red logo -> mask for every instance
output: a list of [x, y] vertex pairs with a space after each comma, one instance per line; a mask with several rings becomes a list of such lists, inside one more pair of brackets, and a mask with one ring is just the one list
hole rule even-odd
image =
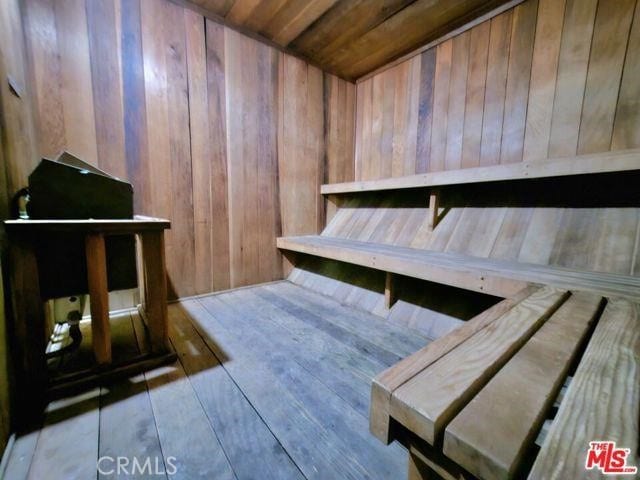
[[605, 475], [613, 474], [624, 475], [629, 475], [636, 474], [639, 469], [635, 466], [628, 466], [626, 463], [631, 450], [627, 448], [616, 448], [615, 442], [609, 441], [594, 441], [589, 443], [590, 446], [586, 456], [585, 469], [590, 470], [597, 468]]

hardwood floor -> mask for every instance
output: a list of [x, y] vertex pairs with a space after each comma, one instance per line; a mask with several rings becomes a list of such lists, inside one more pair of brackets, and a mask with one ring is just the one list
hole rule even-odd
[[[226, 292], [170, 304], [170, 337], [180, 362], [49, 405], [41, 430], [17, 438], [8, 460], [5, 479], [42, 478], [54, 479], [119, 478], [295, 479], [310, 478], [326, 479], [399, 478], [406, 476], [406, 453], [400, 445], [383, 446], [367, 431], [371, 377], [430, 342], [423, 334], [395, 325], [284, 281]], [[132, 315], [130, 324], [118, 330], [139, 331], [139, 319]], [[124, 457], [120, 464], [124, 466], [117, 477], [117, 457]], [[95, 472], [98, 459], [103, 473]]]

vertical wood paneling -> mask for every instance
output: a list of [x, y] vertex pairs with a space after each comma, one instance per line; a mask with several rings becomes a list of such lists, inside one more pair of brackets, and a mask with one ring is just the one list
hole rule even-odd
[[384, 178], [392, 176], [393, 148], [393, 139], [394, 121], [396, 81], [398, 80], [398, 87], [401, 87], [401, 79], [397, 79], [398, 73], [398, 69], [392, 69], [384, 74], [384, 82], [382, 92], [383, 98], [380, 124], [381, 128], [379, 139], [379, 149], [380, 155], [378, 159], [378, 163], [374, 173], [374, 178]]
[[[260, 237], [258, 245], [258, 262], [259, 268], [258, 277], [251, 277], [246, 282], [250, 284], [264, 281], [270, 281], [282, 278], [282, 265], [280, 253], [275, 244], [275, 239], [281, 235], [281, 222], [278, 185], [278, 155], [277, 140], [278, 118], [278, 68], [280, 57], [279, 52], [270, 47], [254, 42], [258, 49], [258, 82], [263, 87], [258, 90], [258, 140], [256, 152], [256, 159], [258, 166], [258, 173], [257, 184], [258, 188], [257, 209], [259, 213]], [[322, 78], [317, 74], [315, 83], [317, 88], [310, 90], [316, 92], [317, 98], [316, 106], [322, 106]], [[252, 229], [254, 224], [248, 223], [247, 228]], [[316, 177], [315, 188], [319, 183], [319, 177]], [[316, 117], [323, 118], [317, 112]], [[318, 140], [323, 137], [318, 133]]]
[[[362, 172], [386, 172], [391, 165], [391, 175], [397, 175], [399, 152], [410, 144], [396, 145], [400, 137], [395, 129], [393, 154], [386, 154], [380, 139], [387, 118], [393, 116], [396, 127], [408, 107], [407, 101], [418, 103], [418, 126], [416, 130], [416, 172], [545, 159], [554, 156], [568, 156], [583, 153], [640, 147], [640, 92], [637, 79], [640, 74], [640, 12], [635, 0], [529, 0], [415, 57], [386, 70], [358, 84], [358, 120], [356, 131], [357, 166]], [[361, 238], [365, 231], [368, 240], [411, 245], [420, 248], [587, 269], [638, 274], [639, 243], [638, 209], [624, 207], [580, 208], [570, 202], [547, 205], [504, 199], [494, 203], [485, 198], [457, 200], [453, 190], [449, 208], [434, 231], [407, 214], [400, 200], [367, 200], [367, 208], [349, 204], [340, 209], [324, 234]], [[421, 62], [421, 77], [413, 92], [405, 86], [406, 69], [417, 57]], [[395, 72], [393, 109], [387, 105], [389, 94], [384, 87], [391, 72]]]
[[[280, 151], [278, 156], [279, 166], [280, 203], [282, 220], [282, 234], [286, 236], [294, 232], [298, 234], [316, 234], [321, 230], [324, 201], [315, 187], [323, 181], [324, 143], [323, 138], [325, 130], [323, 108], [323, 94], [324, 82], [322, 72], [300, 60], [290, 57], [283, 57], [280, 80], [283, 89], [282, 98], [291, 99], [281, 103], [280, 122], [281, 126]], [[339, 113], [334, 109], [334, 116]], [[339, 100], [336, 94], [335, 102]]]
[[[398, 134], [395, 130], [392, 156], [387, 153], [387, 143], [382, 141], [389, 118], [393, 115], [395, 125], [411, 105], [406, 102], [418, 102], [418, 123], [416, 137], [416, 172], [490, 165], [634, 147], [640, 145], [637, 78], [640, 23], [636, 0], [528, 0], [436, 46], [363, 81], [357, 85], [358, 105], [356, 135], [356, 165], [365, 178], [396, 175], [400, 151], [412, 146], [413, 138], [398, 147]], [[404, 83], [406, 68], [419, 57], [421, 62], [420, 84], [408, 90]], [[395, 81], [393, 109], [389, 103], [390, 93], [387, 87]]]
[[208, 20], [206, 20], [206, 48], [208, 112], [209, 119], [208, 130], [209, 134], [208, 143], [211, 153], [210, 161], [211, 175], [210, 181], [211, 211], [210, 225], [212, 249], [212, 262], [211, 271], [213, 278], [213, 290], [222, 290], [230, 288], [230, 267], [228, 185], [227, 128], [226, 105], [225, 48], [225, 31], [223, 27]]
[[433, 109], [433, 121], [431, 133], [430, 148], [430, 158], [429, 167], [430, 171], [439, 171], [444, 169], [445, 165], [446, 141], [450, 85], [451, 65], [452, 61], [453, 43], [451, 39], [437, 46], [434, 86]]
[[551, 123], [558, 65], [565, 6], [565, 0], [540, 0], [539, 5], [530, 81], [528, 105], [527, 109], [523, 159], [528, 160], [543, 159], [547, 157], [551, 132]]
[[[147, 183], [149, 171], [148, 141], [147, 137], [145, 94], [141, 30], [141, 20], [140, 3], [136, 0], [122, 0], [121, 6], [122, 50], [122, 76], [124, 116], [125, 152], [127, 175], [135, 188], [134, 205], [135, 210], [141, 212], [148, 211], [151, 205], [150, 189]], [[76, 122], [67, 122], [74, 126]]]
[[212, 234], [211, 228], [212, 218], [211, 205], [212, 183], [211, 167], [212, 157], [209, 139], [209, 119], [207, 89], [207, 58], [205, 28], [205, 22], [202, 16], [186, 9], [184, 13], [188, 80], [189, 107], [189, 116], [191, 151], [192, 190], [194, 219], [194, 255], [196, 260], [194, 275], [195, 291], [213, 291]]
[[527, 105], [531, 72], [532, 58], [538, 1], [530, 0], [514, 8], [507, 78], [505, 105], [500, 155], [500, 163], [514, 163], [522, 160]]
[[228, 29], [225, 33], [225, 58], [227, 81], [227, 142], [229, 195], [231, 287], [272, 280], [280, 275], [280, 261], [274, 242], [279, 229], [279, 208], [277, 200], [277, 153], [276, 149], [277, 105], [276, 101], [278, 56], [276, 51], [269, 47], [264, 46]]
[[[167, 90], [167, 71], [163, 30], [164, 18], [164, 3], [153, 0], [141, 0], [142, 38], [147, 124], [148, 154], [153, 166], [150, 170], [149, 182], [151, 203], [152, 207], [150, 214], [167, 218], [171, 218], [172, 212], [172, 196], [166, 193], [171, 191], [171, 167]], [[171, 290], [173, 281], [172, 275], [174, 266], [171, 260], [173, 249], [173, 236], [168, 234], [166, 238], [167, 262], [168, 274], [170, 279], [169, 287]]]
[[578, 147], [578, 153], [592, 153], [610, 150], [616, 105], [631, 23], [636, 2], [635, 0], [600, 0], [595, 23], [583, 104]]
[[[315, 211], [315, 218], [304, 218], [304, 225], [320, 226], [325, 212], [318, 185], [325, 180], [325, 163], [331, 163], [330, 173], [345, 181], [354, 179], [353, 161], [355, 86], [334, 77], [327, 93], [321, 71], [303, 64], [308, 74], [306, 89], [283, 89], [278, 75], [279, 57], [298, 62], [267, 46], [205, 19], [199, 14], [165, 0], [24, 0], [23, 6], [30, 67], [25, 69], [19, 1], [0, 2], [0, 78], [11, 77], [18, 89], [24, 88], [21, 99], [10, 93], [5, 80], [0, 88], [2, 117], [12, 121], [3, 122], [0, 178], [2, 209], [6, 212], [7, 197], [25, 184], [40, 155], [54, 156], [65, 148], [106, 171], [134, 183], [136, 213], [168, 217], [173, 225], [165, 240], [171, 296], [183, 296], [282, 278], [282, 263], [274, 241], [290, 218], [281, 219], [279, 197], [279, 173], [286, 177], [292, 164], [305, 174], [305, 197], [296, 199], [300, 212]], [[298, 101], [302, 94], [306, 107], [286, 118], [289, 125], [297, 127], [301, 142], [279, 172], [278, 157], [291, 146], [285, 141], [278, 143], [278, 105]], [[0, 449], [7, 436], [6, 385], [0, 382]], [[34, 105], [39, 145], [31, 122], [29, 84], [34, 86]], [[304, 22], [298, 18], [286, 22], [283, 35], [293, 34]], [[0, 357], [0, 370], [5, 380], [5, 366]], [[298, 231], [299, 221], [289, 233], [305, 233]], [[325, 130], [325, 118], [334, 119]], [[310, 165], [315, 173], [306, 178]], [[326, 144], [334, 148], [325, 155]], [[5, 341], [0, 327], [0, 343]]]
[[65, 148], [65, 126], [61, 92], [60, 63], [58, 53], [58, 43], [55, 18], [54, 0], [35, 0], [25, 4], [25, 36], [27, 40], [33, 86], [36, 118], [39, 125], [43, 126], [38, 136], [39, 149], [43, 156], [47, 156], [53, 158]]
[[635, 12], [631, 31], [627, 47], [626, 56], [615, 118], [612, 145], [612, 150], [640, 147], [640, 81], [640, 55], [636, 53], [640, 50], [640, 9], [636, 3]]
[[553, 111], [550, 141], [548, 155], [552, 157], [576, 155], [584, 94], [597, 0], [567, 0], [563, 30]]
[[127, 172], [125, 160], [125, 148], [123, 114], [123, 100], [121, 86], [121, 78], [120, 63], [118, 57], [118, 28], [115, 23], [120, 21], [116, 14], [115, 2], [106, 1], [98, 2], [86, 1], [89, 47], [91, 59], [92, 78], [97, 145], [99, 167], [107, 172], [120, 178], [127, 178]]
[[409, 146], [406, 141], [405, 134], [411, 128], [407, 121], [409, 106], [407, 101], [411, 86], [409, 83], [411, 62], [405, 62], [398, 66], [396, 73], [396, 86], [393, 97], [393, 136], [391, 144], [391, 161], [387, 162], [391, 168], [391, 172], [381, 177], [392, 176], [400, 176], [404, 175], [404, 163], [405, 149]]
[[435, 78], [436, 58], [436, 49], [430, 49], [420, 55], [420, 76], [418, 117], [416, 163], [416, 173], [423, 173], [429, 171], [431, 160], [431, 144], [433, 117], [433, 99]]
[[445, 161], [445, 170], [456, 169], [461, 168], [462, 146], [465, 113], [466, 91], [469, 59], [470, 39], [470, 32], [467, 31], [453, 39], [452, 65], [451, 73], [448, 112], [447, 113], [447, 127]]
[[[86, 13], [85, 0], [68, 0], [55, 2], [56, 26], [59, 50], [61, 82], [60, 89], [62, 98], [64, 117], [63, 126], [65, 130], [66, 149], [96, 166], [98, 161], [91, 68]], [[131, 22], [139, 22], [139, 14], [135, 17], [135, 11]], [[132, 7], [136, 7], [137, 1]]]
[[171, 170], [170, 168], [172, 205], [171, 217], [173, 226], [170, 233], [173, 250], [169, 262], [173, 262], [172, 276], [174, 292], [178, 297], [185, 296], [194, 291], [194, 274], [195, 268], [193, 224], [194, 213], [193, 208], [192, 191], [191, 152], [189, 122], [189, 108], [185, 34], [185, 27], [182, 8], [170, 2], [165, 2], [164, 22], [165, 48], [167, 71], [167, 87], [169, 139]]
[[324, 183], [335, 183], [351, 181], [355, 180], [354, 146], [356, 105], [356, 89], [354, 84], [344, 81], [333, 75], [324, 73], [324, 106], [325, 152], [326, 156], [324, 178]]
[[[32, 112], [35, 105], [36, 86], [29, 82], [29, 67], [27, 59], [27, 49], [24, 42], [25, 32], [31, 29], [30, 24], [21, 22], [21, 7], [25, 7], [17, 0], [0, 1], [0, 93], [0, 191], [0, 215], [4, 218], [8, 218], [9, 208], [9, 200], [18, 190], [24, 186], [28, 175], [37, 162], [39, 146], [37, 142]], [[12, 420], [21, 409], [21, 399], [13, 397], [15, 385], [14, 368], [20, 366], [11, 362], [9, 355], [10, 350], [19, 340], [20, 330], [5, 328], [10, 320], [5, 315], [4, 293], [8, 293], [8, 286], [0, 281], [0, 360], [0, 450], [4, 450], [13, 427]], [[20, 98], [11, 92], [7, 77], [24, 89]], [[0, 254], [5, 260], [7, 252], [7, 245], [4, 238], [0, 245]]]
[[489, 165], [498, 164], [500, 159], [501, 138], [503, 125], [507, 79], [509, 53], [512, 25], [512, 10], [491, 19], [487, 74], [483, 120], [480, 165]]
[[[36, 90], [36, 107], [41, 155], [53, 155], [65, 148], [114, 175], [133, 182], [136, 213], [166, 217], [173, 222], [165, 242], [171, 296], [184, 296], [281, 278], [283, 268], [274, 242], [285, 223], [292, 234], [316, 231], [324, 225], [324, 200], [318, 192], [327, 175], [343, 181], [354, 180], [355, 86], [335, 77], [325, 86], [321, 71], [205, 18], [168, 0], [25, 0], [25, 14], [32, 76]], [[308, 77], [304, 89], [278, 78], [279, 58], [301, 65]], [[304, 179], [294, 206], [280, 214], [280, 193], [292, 185], [278, 182], [293, 176]], [[285, 119], [291, 133], [287, 139], [278, 136], [282, 126], [278, 105], [299, 105], [302, 100], [304, 108], [293, 110]], [[6, 171], [23, 185], [32, 166], [9, 165]]]
[[461, 166], [463, 168], [479, 166], [482, 134], [482, 127], [484, 100], [487, 74], [487, 66], [490, 26], [490, 22], [484, 22], [470, 31], [470, 47], [465, 109]]

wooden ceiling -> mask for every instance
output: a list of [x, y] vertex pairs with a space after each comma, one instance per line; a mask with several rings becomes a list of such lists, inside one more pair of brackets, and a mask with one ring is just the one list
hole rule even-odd
[[354, 80], [417, 48], [442, 36], [507, 2], [507, 0], [189, 0], [234, 27], [259, 34], [282, 47], [307, 59], [327, 71], [349, 80]]

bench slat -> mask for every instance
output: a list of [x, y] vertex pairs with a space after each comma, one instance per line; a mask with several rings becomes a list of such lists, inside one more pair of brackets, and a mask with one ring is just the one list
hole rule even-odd
[[278, 248], [322, 257], [403, 275], [503, 297], [513, 296], [530, 283], [549, 285], [568, 290], [584, 290], [597, 292], [604, 296], [625, 297], [635, 301], [640, 301], [640, 278], [626, 275], [576, 270], [567, 268], [477, 257], [449, 252], [439, 252], [398, 246], [322, 236], [304, 236], [300, 237], [281, 237], [276, 240]]
[[585, 463], [590, 441], [616, 441], [617, 447], [632, 449], [626, 464], [638, 466], [639, 462], [638, 456], [640, 397], [640, 306], [623, 299], [610, 299], [600, 319], [548, 434], [530, 473], [529, 479], [555, 479], [601, 477], [600, 470], [585, 471]]
[[[538, 431], [562, 384], [579, 348], [600, 311], [603, 298], [589, 293], [576, 293], [567, 300], [452, 421], [445, 429], [444, 453], [473, 474], [485, 479], [512, 478], [528, 448], [533, 442]], [[489, 435], [492, 441], [486, 441]]]
[[499, 318], [517, 304], [541, 288], [532, 286], [524, 289], [514, 296], [500, 302], [471, 319], [450, 333], [435, 340], [416, 352], [397, 363], [374, 378], [372, 384], [370, 415], [370, 431], [378, 438], [385, 443], [389, 443], [391, 439], [389, 433], [389, 406], [392, 392], [480, 330]]
[[570, 293], [545, 286], [523, 301], [496, 320], [397, 389], [391, 399], [391, 416], [407, 428], [431, 444], [442, 434], [446, 425], [493, 375], [556, 310], [565, 300]]

